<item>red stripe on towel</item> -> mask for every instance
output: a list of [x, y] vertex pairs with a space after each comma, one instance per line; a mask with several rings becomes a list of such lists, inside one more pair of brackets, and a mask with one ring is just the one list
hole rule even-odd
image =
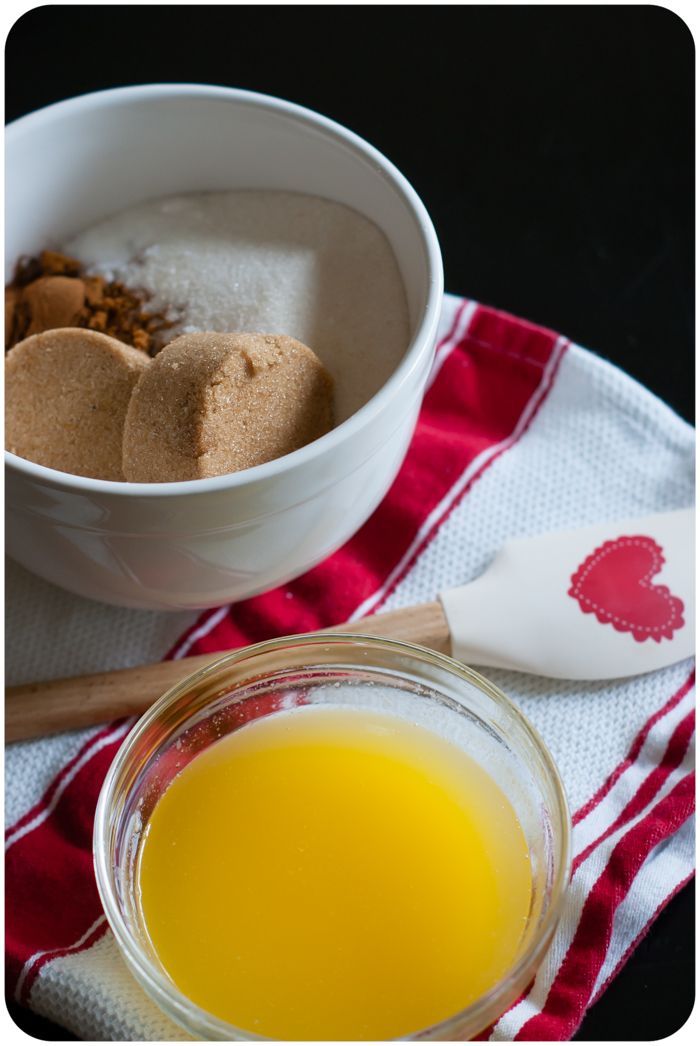
[[615, 846], [607, 864], [586, 899], [573, 941], [552, 985], [542, 1012], [526, 1021], [514, 1038], [518, 1041], [564, 1041], [569, 1039], [587, 1006], [599, 972], [603, 964], [611, 938], [615, 911], [628, 892], [637, 874], [653, 848], [678, 830], [694, 810], [694, 773], [684, 776], [668, 795], [659, 801], [648, 815], [630, 829]]
[[619, 764], [597, 792], [573, 816], [572, 820], [575, 825], [585, 818], [606, 796], [623, 773], [636, 761], [653, 726], [669, 713], [672, 709], [678, 705], [695, 684], [695, 668], [679, 689], [654, 715], [650, 717], [639, 732], [631, 746], [628, 754], [624, 760]]
[[597, 1002], [637, 948], [649, 932], [653, 924], [664, 909], [676, 896], [694, 877], [695, 873], [693, 871], [678, 883], [674, 887], [656, 908], [644, 926], [627, 948], [619, 960], [614, 969], [600, 986], [589, 1002], [590, 1007]]
[[617, 816], [594, 841], [577, 854], [572, 866], [572, 874], [594, 849], [613, 833], [639, 815], [651, 802], [671, 773], [681, 764], [693, 736], [695, 725], [695, 714], [693, 709], [674, 729], [660, 763], [654, 767], [642, 782], [637, 790]]

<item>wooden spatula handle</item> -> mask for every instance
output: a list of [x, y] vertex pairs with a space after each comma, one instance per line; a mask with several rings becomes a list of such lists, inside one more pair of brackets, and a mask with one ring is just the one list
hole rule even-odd
[[[222, 655], [218, 653], [197, 656], [108, 672], [10, 687], [6, 693], [5, 720], [5, 740], [11, 742], [89, 726], [124, 716], [141, 714], [170, 687]], [[328, 630], [353, 632], [413, 642], [444, 652], [450, 652], [450, 639], [447, 624], [441, 605], [435, 602], [376, 615]]]

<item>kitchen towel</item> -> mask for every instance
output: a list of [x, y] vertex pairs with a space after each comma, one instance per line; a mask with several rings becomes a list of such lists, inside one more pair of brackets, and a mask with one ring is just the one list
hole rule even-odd
[[[667, 407], [617, 368], [549, 331], [461, 298], [446, 296], [436, 357], [417, 428], [404, 465], [381, 506], [355, 536], [335, 554], [294, 582], [241, 603], [201, 613], [164, 614], [107, 607], [70, 595], [8, 564], [8, 683], [122, 667], [164, 657], [218, 651], [278, 635], [321, 628], [378, 611], [432, 600], [438, 591], [476, 578], [506, 539], [687, 506], [693, 502], [694, 431]], [[620, 682], [574, 683], [491, 669], [485, 673], [515, 701], [540, 731], [559, 765], [573, 814], [573, 876], [564, 914], [547, 956], [529, 990], [484, 1036], [494, 1040], [568, 1040], [664, 906], [694, 872], [694, 675], [691, 661]], [[93, 876], [90, 841], [94, 808], [104, 773], [132, 722], [11, 745], [6, 752], [6, 965], [9, 996], [88, 1040], [185, 1040], [187, 1036], [158, 1011], [127, 972], [102, 913]]]

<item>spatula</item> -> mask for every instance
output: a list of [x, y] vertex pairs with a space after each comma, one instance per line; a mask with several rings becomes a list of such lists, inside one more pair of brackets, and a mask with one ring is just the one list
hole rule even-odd
[[[507, 542], [478, 579], [440, 594], [439, 601], [378, 614], [330, 630], [376, 635], [417, 643], [445, 652], [470, 664], [508, 668], [550, 677], [595, 680], [645, 673], [687, 658], [694, 653], [693, 509], [682, 510]], [[126, 715], [140, 714], [168, 688], [221, 655], [208, 654], [124, 670], [13, 687], [6, 692], [6, 741], [13, 741], [89, 725]]]

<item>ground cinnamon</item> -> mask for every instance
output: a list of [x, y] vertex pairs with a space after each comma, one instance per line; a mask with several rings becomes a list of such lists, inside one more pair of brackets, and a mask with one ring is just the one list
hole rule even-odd
[[83, 327], [106, 334], [151, 355], [155, 355], [167, 341], [166, 333], [176, 322], [163, 312], [147, 308], [148, 295], [141, 290], [129, 288], [118, 281], [109, 281], [100, 276], [87, 275], [81, 262], [57, 251], [45, 250], [39, 256], [20, 259], [12, 282], [6, 290], [5, 346], [7, 350], [27, 336], [48, 330], [69, 327]]

